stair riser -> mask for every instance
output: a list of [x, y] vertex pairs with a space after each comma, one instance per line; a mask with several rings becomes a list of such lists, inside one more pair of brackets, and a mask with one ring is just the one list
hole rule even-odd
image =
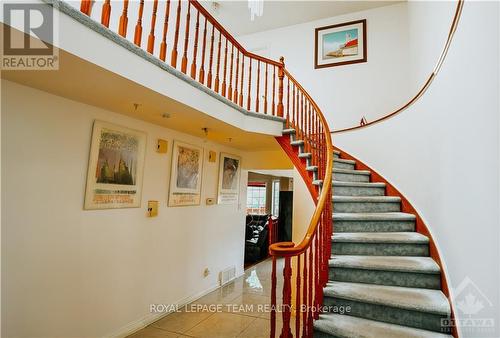
[[449, 328], [443, 327], [441, 326], [442, 319], [447, 319], [447, 317], [442, 315], [425, 312], [421, 312], [412, 310], [407, 310], [384, 305], [373, 304], [356, 301], [334, 297], [324, 297], [324, 305], [333, 307], [336, 306], [350, 306], [351, 311], [346, 314], [358, 317], [389, 323], [438, 332], [443, 333], [449, 333]]
[[333, 226], [334, 232], [411, 232], [415, 231], [415, 221], [347, 221], [333, 220]]
[[400, 202], [343, 202], [335, 201], [333, 204], [333, 211], [337, 213], [366, 213], [389, 212], [400, 212]]
[[340, 162], [338, 162], [334, 161], [333, 167], [336, 169], [343, 169], [354, 170], [355, 168], [355, 164]]
[[331, 335], [318, 330], [314, 330], [313, 335], [314, 338], [341, 338], [343, 337]]
[[395, 243], [360, 243], [338, 242], [333, 242], [331, 252], [335, 255], [356, 255], [379, 256], [429, 256], [429, 249], [427, 244], [417, 244], [409, 243], [411, 244]]
[[385, 196], [385, 187], [355, 187], [337, 186], [333, 185], [333, 195], [336, 196]]
[[334, 172], [333, 175], [333, 179], [337, 181], [350, 182], [369, 182], [370, 180], [370, 176], [368, 175], [359, 174], [343, 173], [338, 173]]
[[430, 274], [411, 272], [401, 272], [348, 268], [330, 267], [329, 272], [329, 280], [345, 282], [351, 282], [383, 285], [433, 289], [440, 289], [440, 274]]

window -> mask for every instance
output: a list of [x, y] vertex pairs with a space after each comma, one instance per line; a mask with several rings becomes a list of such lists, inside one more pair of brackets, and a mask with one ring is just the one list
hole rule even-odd
[[247, 214], [266, 214], [266, 187], [265, 183], [249, 183], [247, 190]]
[[280, 180], [274, 180], [272, 183], [272, 215], [278, 217], [279, 215], [279, 202], [280, 184]]

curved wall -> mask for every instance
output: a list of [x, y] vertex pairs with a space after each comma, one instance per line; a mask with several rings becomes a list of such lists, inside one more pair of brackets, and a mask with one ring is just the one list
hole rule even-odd
[[[461, 337], [499, 337], [500, 276], [499, 163], [500, 150], [499, 139], [499, 6], [497, 2], [466, 2], [459, 27], [443, 68], [427, 93], [409, 110], [385, 122], [353, 132], [335, 134], [334, 143], [360, 159], [391, 181], [415, 206], [430, 228], [447, 268], [458, 319], [471, 318], [461, 303], [471, 292], [484, 306], [472, 318], [494, 319], [497, 327], [492, 329], [477, 326], [460, 328]], [[413, 51], [425, 47], [427, 42], [424, 34], [417, 37], [418, 27], [410, 24], [425, 16], [427, 24], [427, 37], [440, 26], [439, 17], [432, 15], [432, 11], [409, 11], [410, 33]], [[410, 70], [415, 78], [424, 71], [429, 59], [426, 53], [412, 55], [416, 62]], [[466, 286], [466, 291], [461, 292], [462, 286]], [[479, 291], [468, 280], [476, 285]]]
[[[250, 50], [275, 60], [284, 55], [286, 66], [300, 83], [313, 97], [325, 115], [331, 127], [336, 129], [358, 124], [362, 115], [370, 120], [400, 104], [411, 94], [408, 87], [409, 74], [408, 70], [409, 54], [408, 44], [407, 3], [397, 3], [397, 4], [305, 23], [238, 37], [239, 41]], [[368, 62], [320, 69], [314, 69], [314, 28], [352, 21], [360, 19], [367, 19], [367, 54]]]

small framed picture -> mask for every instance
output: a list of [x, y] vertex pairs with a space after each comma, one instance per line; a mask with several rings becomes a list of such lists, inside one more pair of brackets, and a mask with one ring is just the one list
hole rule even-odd
[[367, 62], [366, 20], [366, 19], [354, 21], [329, 26], [321, 27], [315, 29], [315, 69], [358, 63]]
[[171, 173], [170, 188], [168, 206], [187, 206], [200, 204], [202, 178], [203, 160], [203, 148], [178, 141], [174, 141]]
[[141, 203], [142, 184], [146, 144], [146, 134], [141, 132], [102, 121], [94, 121], [88, 169], [84, 209], [103, 209], [140, 207]]
[[238, 203], [239, 192], [239, 188], [241, 164], [241, 157], [225, 153], [221, 153], [220, 156], [219, 172], [218, 189], [218, 204], [234, 204]]

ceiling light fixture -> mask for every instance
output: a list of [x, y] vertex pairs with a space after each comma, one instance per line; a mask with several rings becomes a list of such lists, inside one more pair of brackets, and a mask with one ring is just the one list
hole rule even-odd
[[264, 0], [248, 0], [248, 7], [250, 10], [250, 12], [251, 20], [254, 21], [256, 16], [260, 18], [263, 14]]

